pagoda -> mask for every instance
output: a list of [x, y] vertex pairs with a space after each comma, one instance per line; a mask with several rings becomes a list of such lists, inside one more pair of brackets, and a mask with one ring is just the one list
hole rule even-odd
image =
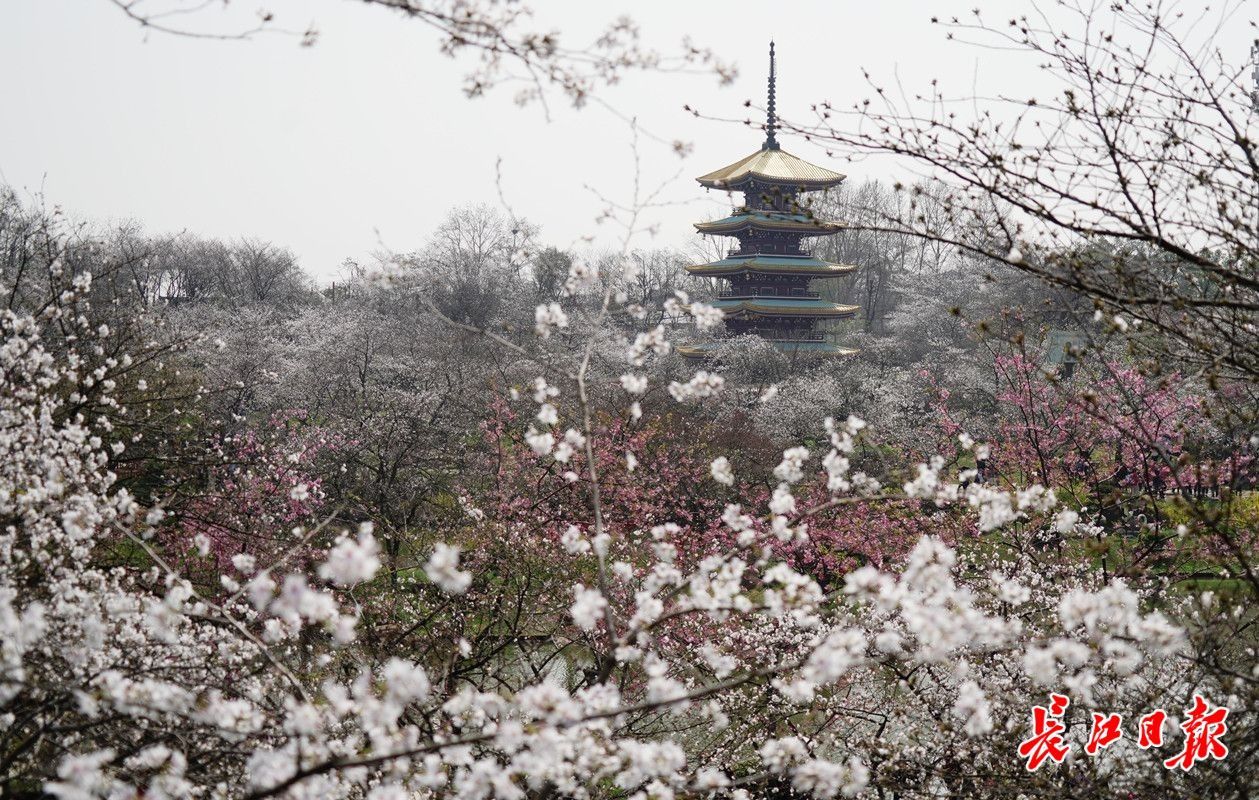
[[[846, 176], [811, 164], [783, 150], [777, 141], [775, 108], [776, 76], [774, 45], [771, 41], [765, 142], [757, 152], [697, 179], [704, 188], [743, 193], [744, 202], [726, 218], [694, 225], [701, 234], [736, 237], [739, 246], [717, 262], [685, 267], [691, 275], [729, 280], [712, 305], [722, 310], [729, 335], [756, 334], [767, 340], [777, 349], [789, 354], [850, 355], [858, 351], [840, 347], [829, 341], [821, 322], [854, 317], [860, 307], [827, 302], [811, 286], [814, 281], [838, 278], [856, 270], [855, 266], [832, 263], [813, 257], [804, 247], [805, 240], [838, 232], [840, 224], [815, 218], [801, 194], [839, 185]], [[678, 352], [689, 358], [704, 358], [712, 352], [712, 343], [680, 347]]]

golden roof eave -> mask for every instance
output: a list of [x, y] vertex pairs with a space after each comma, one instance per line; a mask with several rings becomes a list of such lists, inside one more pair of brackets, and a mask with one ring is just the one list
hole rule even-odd
[[760, 179], [767, 182], [807, 188], [819, 189], [837, 185], [845, 179], [845, 175], [810, 163], [781, 149], [764, 148], [740, 160], [697, 178], [698, 182], [705, 187], [725, 189], [735, 187], [750, 179]]

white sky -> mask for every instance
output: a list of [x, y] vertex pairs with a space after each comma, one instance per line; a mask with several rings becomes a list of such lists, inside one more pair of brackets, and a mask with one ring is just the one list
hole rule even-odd
[[[437, 53], [437, 35], [419, 23], [349, 0], [271, 0], [280, 24], [300, 29], [313, 22], [321, 33], [316, 46], [302, 49], [292, 37], [265, 36], [247, 41], [207, 41], [145, 33], [105, 0], [4, 0], [0, 32], [0, 178], [28, 197], [38, 192], [80, 218], [138, 220], [153, 233], [186, 230], [217, 237], [256, 236], [293, 249], [309, 272], [327, 281], [346, 257], [364, 258], [382, 244], [397, 252], [417, 249], [451, 206], [471, 202], [498, 203], [494, 162], [502, 157], [504, 195], [517, 212], [541, 226], [544, 240], [565, 248], [592, 234], [598, 244], [611, 243], [614, 232], [593, 222], [602, 206], [585, 184], [618, 201], [630, 198], [634, 171], [627, 124], [596, 104], [576, 112], [556, 95], [549, 123], [539, 106], [516, 107], [509, 86], [474, 101], [462, 96], [462, 65]], [[1023, 93], [1044, 79], [1031, 60], [946, 42], [930, 15], [968, 14], [975, 1], [841, 0], [686, 2], [679, 0], [535, 0], [541, 27], [559, 28], [566, 44], [577, 45], [621, 13], [636, 19], [648, 44], [673, 50], [685, 34], [737, 61], [741, 75], [732, 87], [719, 87], [713, 76], [637, 74], [600, 95], [621, 112], [637, 116], [645, 129], [694, 144], [693, 155], [682, 161], [665, 146], [645, 140], [641, 148], [643, 183], [653, 187], [682, 169], [663, 196], [686, 203], [651, 213], [660, 233], [638, 245], [681, 246], [694, 239], [691, 223], [728, 206], [724, 196], [706, 196], [692, 178], [756, 150], [762, 136], [740, 125], [694, 119], [681, 108], [688, 103], [711, 115], [743, 118], [745, 99], [763, 104], [768, 38], [778, 41], [780, 114], [806, 119], [810, 104], [824, 99], [845, 108], [868, 94], [860, 69], [915, 90], [934, 76], [958, 94], [998, 89]], [[888, 165], [835, 163], [807, 143], [787, 141], [787, 149], [858, 179], [887, 176]], [[200, 28], [214, 27], [230, 20], [215, 7], [202, 14]], [[991, 13], [1010, 14], [1015, 3], [1002, 1]]]

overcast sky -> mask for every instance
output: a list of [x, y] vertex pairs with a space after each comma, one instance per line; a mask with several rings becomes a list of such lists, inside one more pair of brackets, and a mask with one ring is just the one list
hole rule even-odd
[[[241, 41], [208, 41], [146, 33], [105, 0], [5, 0], [0, 15], [0, 120], [0, 179], [27, 196], [40, 192], [78, 218], [139, 220], [151, 232], [191, 231], [217, 237], [257, 236], [294, 249], [306, 270], [327, 281], [345, 258], [363, 258], [382, 245], [396, 251], [417, 250], [451, 207], [470, 202], [499, 203], [494, 166], [501, 157], [503, 195], [516, 211], [541, 226], [544, 240], [565, 248], [593, 235], [599, 244], [611, 243], [613, 233], [594, 224], [601, 205], [585, 185], [615, 199], [629, 199], [634, 171], [627, 124], [597, 104], [576, 112], [556, 96], [549, 122], [540, 107], [516, 107], [509, 87], [472, 101], [461, 94], [464, 66], [438, 53], [436, 35], [421, 24], [350, 0], [276, 0], [268, 4], [283, 25], [319, 28], [318, 44], [306, 49], [284, 35]], [[745, 117], [744, 100], [763, 103], [768, 38], [778, 41], [780, 113], [807, 118], [810, 104], [824, 99], [845, 108], [866, 95], [861, 68], [916, 89], [934, 77], [960, 92], [1031, 89], [1045, 80], [1030, 59], [951, 44], [929, 17], [968, 13], [972, 2], [879, 0], [773, 3], [736, 0], [721, 2], [536, 0], [540, 27], [560, 29], [564, 42], [577, 45], [621, 13], [636, 19], [648, 44], [669, 51], [686, 35], [736, 61], [741, 73], [733, 86], [721, 87], [711, 75], [637, 74], [600, 95], [619, 112], [637, 116], [645, 129], [694, 144], [692, 155], [681, 160], [664, 145], [645, 140], [640, 151], [643, 183], [653, 186], [681, 171], [663, 197], [681, 203], [652, 213], [660, 233], [638, 245], [683, 246], [695, 237], [690, 224], [727, 207], [725, 196], [707, 196], [692, 178], [754, 151], [763, 137], [740, 125], [695, 119], [682, 109], [688, 103], [713, 116]], [[855, 178], [888, 177], [890, 164], [833, 162], [806, 143], [788, 141], [786, 148]], [[189, 24], [209, 28], [229, 21], [214, 7]]]

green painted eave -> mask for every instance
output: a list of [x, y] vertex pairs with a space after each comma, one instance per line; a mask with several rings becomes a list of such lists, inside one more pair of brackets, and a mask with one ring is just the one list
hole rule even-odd
[[[771, 346], [783, 353], [805, 353], [823, 356], [853, 356], [861, 351], [842, 347], [829, 342], [805, 342], [775, 341], [769, 340]], [[702, 359], [711, 357], [721, 342], [712, 342], [690, 345], [682, 345], [677, 348], [677, 352], [684, 357], [690, 359]]]
[[692, 274], [704, 276], [728, 276], [751, 272], [771, 274], [810, 275], [818, 277], [837, 277], [854, 271], [858, 267], [851, 265], [834, 263], [811, 257], [753, 254], [729, 257], [707, 264], [686, 266], [686, 270]]
[[791, 342], [775, 341], [770, 343], [776, 348], [786, 352], [807, 352], [828, 355], [844, 356], [857, 354], [859, 350], [851, 348], [844, 348], [829, 342]]
[[759, 316], [763, 317], [788, 316], [842, 318], [854, 316], [859, 310], [858, 306], [841, 305], [817, 299], [758, 297], [743, 299], [735, 298], [717, 299], [710, 304], [721, 310], [728, 316]]
[[834, 222], [822, 220], [807, 214], [790, 214], [777, 212], [743, 211], [715, 221], [695, 223], [696, 229], [702, 233], [718, 234], [735, 232], [751, 228], [796, 232], [805, 235], [828, 235], [840, 230], [842, 226]]

